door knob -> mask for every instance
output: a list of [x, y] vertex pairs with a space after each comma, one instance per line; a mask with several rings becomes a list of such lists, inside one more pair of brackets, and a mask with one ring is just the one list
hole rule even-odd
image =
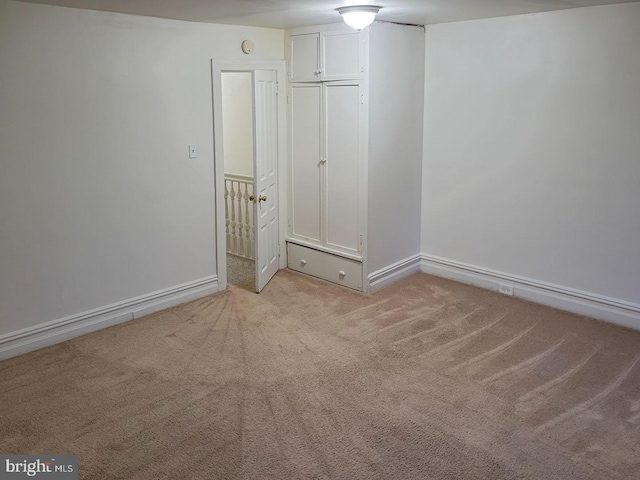
[[260, 202], [268, 200], [266, 199], [268, 198], [264, 195], [260, 195], [258, 199], [259, 201]]
[[250, 195], [249, 198], [250, 201], [255, 201], [255, 197], [254, 195]]

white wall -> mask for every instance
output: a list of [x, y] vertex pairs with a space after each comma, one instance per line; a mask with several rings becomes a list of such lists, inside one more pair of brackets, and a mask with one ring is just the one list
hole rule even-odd
[[428, 26], [426, 38], [426, 101], [424, 151], [422, 223], [422, 250], [425, 254], [640, 305], [640, 3], [572, 9], [557, 12]]
[[253, 156], [254, 152], [253, 139], [253, 105], [252, 76], [251, 72], [222, 72], [222, 99], [224, 160], [225, 173], [249, 176], [253, 177]]
[[[256, 44], [253, 60], [283, 59], [283, 32], [278, 30], [192, 23], [47, 6], [0, 0], [0, 336], [24, 329], [215, 275], [214, 186], [211, 80], [210, 59], [245, 60], [239, 46], [244, 38], [251, 38]], [[188, 144], [198, 145], [198, 159], [188, 159]]]
[[373, 273], [420, 253], [420, 225], [424, 79], [424, 41], [425, 33], [423, 27], [405, 26], [376, 22], [370, 28], [370, 109], [368, 154], [369, 162], [368, 242], [369, 272]]

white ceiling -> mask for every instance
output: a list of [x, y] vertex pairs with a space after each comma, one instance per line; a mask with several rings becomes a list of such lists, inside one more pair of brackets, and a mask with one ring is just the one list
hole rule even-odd
[[27, 2], [125, 13], [202, 22], [284, 28], [340, 22], [340, 17], [335, 8], [342, 6], [366, 3], [383, 6], [376, 19], [391, 22], [415, 24], [430, 24], [555, 10], [578, 7], [632, 2], [640, 0], [374, 0], [368, 1], [350, 0], [22, 0]]

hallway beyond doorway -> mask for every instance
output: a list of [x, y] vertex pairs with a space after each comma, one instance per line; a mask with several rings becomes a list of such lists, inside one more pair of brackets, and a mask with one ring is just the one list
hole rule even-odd
[[255, 291], [255, 264], [254, 260], [227, 253], [227, 279], [228, 285], [233, 285], [251, 291]]

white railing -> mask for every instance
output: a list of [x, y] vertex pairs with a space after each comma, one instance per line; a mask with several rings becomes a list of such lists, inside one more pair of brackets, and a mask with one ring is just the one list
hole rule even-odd
[[226, 252], [232, 254], [250, 259], [254, 259], [254, 236], [255, 228], [253, 202], [249, 201], [249, 197], [254, 194], [253, 178], [248, 176], [229, 174], [225, 174], [225, 195], [226, 235]]

